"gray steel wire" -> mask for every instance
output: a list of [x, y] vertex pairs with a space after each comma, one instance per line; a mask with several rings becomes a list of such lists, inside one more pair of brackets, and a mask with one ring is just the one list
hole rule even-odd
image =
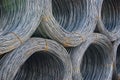
[[8, 54], [0, 60], [0, 80], [72, 80], [72, 64], [70, 58], [70, 57], [65, 49], [60, 45], [54, 41], [43, 39], [35, 38], [31, 38], [33, 39], [28, 40], [25, 44], [21, 46], [17, 49], [16, 49], [12, 52]]
[[16, 48], [22, 44], [31, 36], [38, 26], [40, 24], [42, 12], [44, 4], [44, 0], [1, 0], [0, 3], [0, 55], [4, 53], [8, 52]]
[[98, 20], [99, 18], [98, 23], [98, 27], [99, 31], [109, 37], [110, 40], [113, 41], [119, 38], [120, 38], [120, 0], [97, 0], [98, 6], [97, 5], [99, 14]]
[[80, 45], [74, 48], [68, 49], [69, 54], [70, 52], [73, 68], [73, 80], [110, 80], [112, 79], [113, 65], [113, 54], [112, 45], [109, 40], [106, 36], [99, 34], [95, 33], [93, 34], [88, 37], [86, 42], [84, 42]]
[[120, 43], [120, 39], [119, 39], [115, 41], [113, 45], [114, 49], [114, 59], [115, 67], [115, 71], [114, 74], [115, 72], [115, 77], [118, 77], [119, 79], [118, 80], [120, 79]]
[[94, 0], [45, 0], [45, 4], [46, 4], [44, 8], [42, 19], [41, 23], [38, 29], [39, 29], [40, 33], [45, 37], [50, 38], [56, 41], [57, 41], [62, 44], [66, 47], [71, 47], [79, 45], [82, 41], [84, 39], [85, 41], [85, 37], [93, 32], [95, 28], [97, 21], [97, 17], [96, 19], [97, 13], [95, 2]]

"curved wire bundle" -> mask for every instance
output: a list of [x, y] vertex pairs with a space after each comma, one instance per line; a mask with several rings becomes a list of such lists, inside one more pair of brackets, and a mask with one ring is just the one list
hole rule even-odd
[[40, 33], [45, 37], [53, 39], [61, 43], [62, 44], [66, 47], [71, 47], [76, 46], [80, 44], [84, 38], [85, 37], [90, 34], [94, 31], [97, 20], [96, 17], [97, 13], [95, 5], [95, 1], [91, 0], [45, 0], [46, 5], [45, 5], [44, 9], [41, 23], [38, 29], [39, 29]]
[[120, 38], [120, 0], [100, 0], [97, 2], [99, 2], [98, 6], [99, 12], [99, 16], [98, 25], [99, 31], [109, 37], [110, 40], [113, 41], [119, 38]]
[[0, 3], [0, 23], [1, 21], [0, 26], [0, 55], [7, 52], [12, 50], [19, 46], [31, 36], [34, 32], [38, 26], [40, 22], [41, 18], [41, 16], [44, 4], [44, 0], [1, 0]]
[[114, 58], [115, 56], [114, 61], [115, 65], [116, 63], [115, 68], [115, 78], [117, 76], [119, 79], [118, 80], [120, 79], [120, 61], [119, 63], [120, 59], [120, 39], [119, 39], [115, 41], [113, 45], [114, 49]]
[[8, 54], [0, 60], [0, 80], [73, 80], [71, 79], [72, 75], [72, 66], [71, 62], [70, 57], [65, 49], [60, 45], [53, 41], [49, 40], [41, 39], [37, 38], [33, 38], [29, 40], [25, 43], [25, 44], [21, 46], [17, 49], [16, 49], [12, 52], [9, 54]]
[[112, 45], [108, 39], [103, 35], [99, 34], [95, 34], [95, 33], [89, 36], [87, 41], [83, 43], [79, 46], [74, 48], [68, 49], [69, 54], [70, 53], [72, 61], [73, 69], [73, 80], [110, 80], [112, 79], [113, 65], [113, 56]]

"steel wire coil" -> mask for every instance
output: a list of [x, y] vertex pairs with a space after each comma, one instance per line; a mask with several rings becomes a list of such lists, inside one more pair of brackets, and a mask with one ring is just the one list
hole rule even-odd
[[95, 28], [97, 21], [97, 17], [96, 19], [97, 13], [95, 2], [94, 0], [45, 0], [46, 5], [45, 5], [42, 17], [42, 20], [40, 26], [39, 25], [38, 29], [42, 35], [46, 38], [50, 38], [56, 41], [57, 41], [62, 44], [66, 47], [71, 47], [79, 45], [82, 41], [84, 39], [85, 41], [85, 37], [93, 32]]
[[98, 6], [97, 5], [99, 14], [98, 20], [99, 18], [98, 23], [98, 27], [99, 31], [109, 37], [110, 40], [113, 41], [119, 38], [120, 38], [120, 0], [97, 0]]
[[37, 38], [33, 38], [29, 40], [25, 43], [25, 44], [21, 46], [17, 49], [16, 49], [12, 52], [8, 54], [0, 60], [0, 80], [73, 80], [71, 79], [72, 75], [72, 64], [70, 58], [70, 57], [65, 49], [60, 45], [54, 41], [50, 40], [41, 39]]
[[40, 24], [42, 12], [44, 4], [44, 0], [1, 0], [0, 3], [0, 23], [1, 21], [0, 30], [0, 55], [4, 53], [8, 52], [16, 48], [22, 44], [30, 37], [39, 25]]
[[120, 59], [120, 39], [119, 39], [115, 41], [113, 45], [114, 49], [114, 58], [115, 56], [114, 60], [115, 68], [115, 73], [114, 71], [115, 75], [114, 73], [115, 77], [118, 77], [119, 79], [118, 80], [120, 79], [120, 62], [119, 63]]
[[110, 80], [112, 79], [113, 65], [113, 54], [112, 45], [108, 38], [105, 36], [100, 34], [94, 33], [93, 34], [89, 36], [86, 42], [84, 42], [80, 45], [74, 48], [72, 48], [68, 49], [69, 54], [70, 52], [73, 68], [73, 80]]

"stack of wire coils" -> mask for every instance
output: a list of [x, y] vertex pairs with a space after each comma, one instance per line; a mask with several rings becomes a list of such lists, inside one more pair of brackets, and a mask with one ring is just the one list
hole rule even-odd
[[1, 0], [0, 3], [0, 61], [0, 80], [120, 80], [120, 0]]

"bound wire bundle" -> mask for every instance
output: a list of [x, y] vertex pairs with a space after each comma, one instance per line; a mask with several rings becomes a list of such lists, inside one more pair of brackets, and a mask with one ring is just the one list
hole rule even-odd
[[115, 73], [114, 71], [115, 74], [115, 78], [117, 76], [119, 79], [118, 80], [120, 79], [120, 61], [119, 63], [120, 59], [120, 39], [119, 39], [115, 41], [113, 45], [114, 49], [114, 55], [115, 59], [114, 57], [115, 69]]
[[42, 17], [42, 20], [40, 26], [38, 28], [41, 34], [46, 38], [50, 38], [55, 40], [62, 44], [66, 47], [71, 47], [79, 45], [84, 40], [87, 35], [92, 33], [94, 31], [97, 20], [96, 18], [97, 12], [95, 5], [95, 1], [93, 0], [45, 0], [46, 5], [45, 5]]
[[8, 52], [16, 48], [26, 41], [33, 33], [35, 31], [39, 24], [41, 19], [42, 9], [43, 11], [44, 0], [1, 0], [0, 3], [0, 23], [1, 21], [0, 30], [0, 55], [4, 53]]
[[74, 48], [68, 49], [69, 54], [70, 52], [73, 68], [73, 80], [110, 80], [112, 79], [113, 65], [113, 61], [112, 46], [109, 40], [103, 35], [94, 33], [95, 34], [90, 35], [87, 40], [87, 41], [82, 43], [81, 45]]
[[29, 40], [25, 43], [25, 44], [16, 49], [12, 52], [6, 55], [0, 61], [0, 80], [73, 80], [71, 79], [72, 75], [72, 66], [71, 62], [70, 57], [67, 52], [62, 46], [58, 44], [54, 41], [42, 39], [37, 38], [33, 38]]
[[99, 31], [104, 34], [108, 36], [111, 41], [113, 41], [119, 38], [120, 38], [120, 0], [99, 0], [98, 3], [99, 3], [98, 6], [99, 14], [98, 27]]

